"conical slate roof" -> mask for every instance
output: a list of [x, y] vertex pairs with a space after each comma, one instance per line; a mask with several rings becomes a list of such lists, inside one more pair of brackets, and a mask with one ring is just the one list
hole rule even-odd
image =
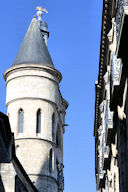
[[13, 63], [13, 65], [24, 64], [40, 64], [45, 66], [54, 67], [54, 66], [52, 62], [51, 58], [44, 40], [42, 36], [37, 22], [35, 18], [33, 18], [33, 19], [26, 34], [24, 39], [22, 43], [15, 59]]

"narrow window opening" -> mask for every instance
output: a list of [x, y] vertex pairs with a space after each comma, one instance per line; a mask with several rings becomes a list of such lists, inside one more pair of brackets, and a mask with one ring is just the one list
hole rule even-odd
[[58, 123], [58, 126], [56, 134], [56, 143], [57, 147], [61, 149], [61, 135], [59, 125]]
[[54, 142], [55, 136], [55, 113], [53, 113], [52, 116], [52, 138]]
[[18, 113], [19, 117], [19, 124], [18, 122], [19, 125], [18, 126], [19, 130], [18, 131], [19, 133], [23, 133], [23, 129], [24, 119], [24, 114], [23, 109], [20, 109]]
[[41, 133], [41, 110], [39, 109], [38, 108], [37, 115], [36, 128], [36, 133]]
[[49, 156], [49, 171], [52, 172], [54, 168], [54, 156], [53, 149], [50, 149]]
[[56, 136], [56, 144], [58, 148], [59, 145], [59, 124], [57, 129]]

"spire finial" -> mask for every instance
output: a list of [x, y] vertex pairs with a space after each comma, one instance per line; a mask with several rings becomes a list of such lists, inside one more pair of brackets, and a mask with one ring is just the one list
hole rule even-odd
[[37, 9], [35, 10], [39, 10], [37, 12], [38, 20], [42, 20], [42, 16], [43, 12], [48, 13], [48, 11], [46, 9], [39, 6], [35, 8]]

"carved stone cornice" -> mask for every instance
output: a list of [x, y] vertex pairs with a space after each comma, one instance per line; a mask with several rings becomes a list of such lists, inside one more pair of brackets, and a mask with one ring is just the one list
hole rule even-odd
[[102, 180], [104, 176], [103, 163], [103, 157], [99, 157], [99, 162], [98, 160], [99, 164], [99, 168], [98, 172], [100, 180], [101, 178]]
[[116, 30], [117, 42], [118, 40], [121, 26], [121, 22], [123, 13], [123, 8], [124, 6], [128, 6], [128, 2], [125, 0], [118, 0], [117, 8], [116, 21]]
[[104, 158], [108, 158], [110, 150], [110, 147], [109, 146], [105, 146], [104, 153]]
[[116, 57], [114, 53], [112, 55], [112, 63], [111, 67], [112, 81], [113, 86], [121, 85], [120, 84], [121, 77], [122, 71], [122, 63], [121, 59], [117, 58]]

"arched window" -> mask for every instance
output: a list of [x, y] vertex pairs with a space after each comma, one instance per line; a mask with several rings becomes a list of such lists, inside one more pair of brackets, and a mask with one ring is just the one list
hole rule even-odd
[[54, 154], [53, 149], [50, 149], [49, 156], [49, 170], [51, 173], [54, 169]]
[[56, 135], [56, 144], [58, 148], [59, 145], [59, 126], [58, 124]]
[[23, 133], [23, 129], [24, 121], [24, 114], [23, 109], [19, 109], [18, 115], [19, 117], [18, 127], [18, 131], [19, 133]]
[[41, 109], [38, 109], [37, 114], [36, 128], [36, 133], [41, 133]]
[[55, 113], [53, 113], [52, 116], [52, 138], [54, 142], [55, 136]]
[[60, 132], [59, 123], [58, 126], [56, 134], [56, 142], [57, 148], [58, 146], [61, 150], [61, 136]]

